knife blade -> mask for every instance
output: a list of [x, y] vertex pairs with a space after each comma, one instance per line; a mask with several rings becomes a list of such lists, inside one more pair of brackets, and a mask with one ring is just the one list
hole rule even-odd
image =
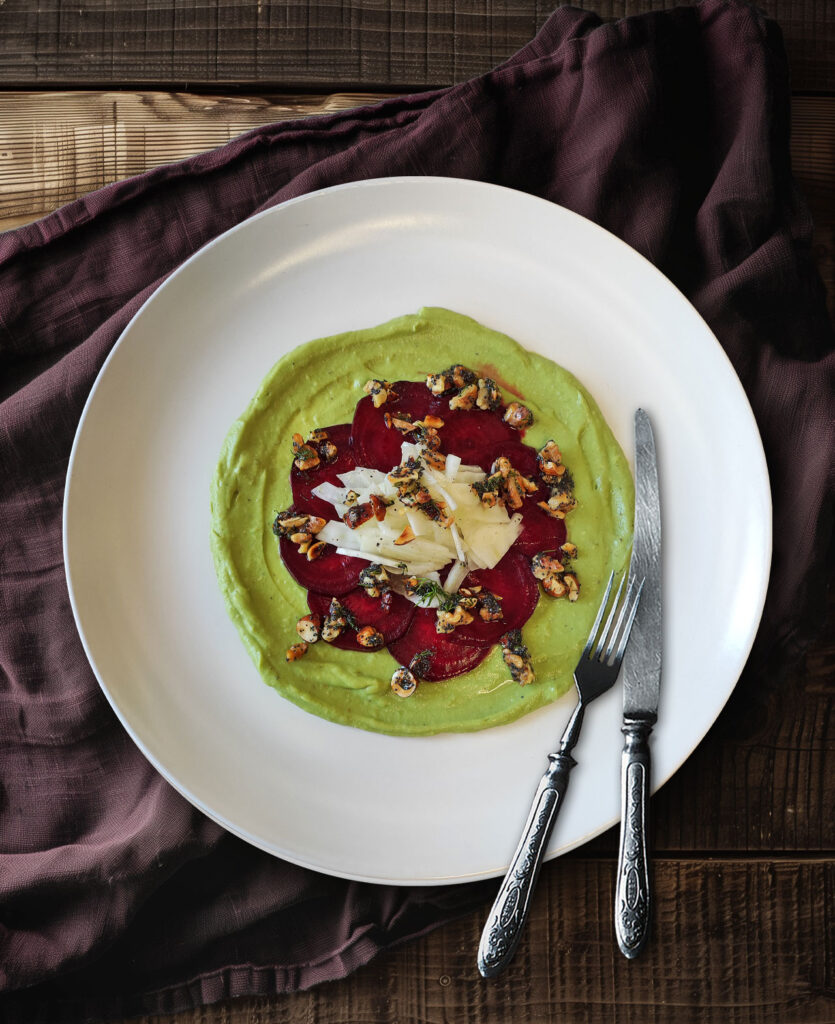
[[623, 733], [625, 738], [621, 770], [621, 823], [615, 901], [615, 929], [620, 951], [629, 959], [636, 957], [646, 944], [649, 928], [651, 896], [647, 847], [648, 805], [651, 780], [651, 761], [649, 738], [657, 718], [662, 672], [662, 650], [661, 511], [656, 449], [652, 426], [646, 411], [637, 409], [634, 420], [636, 484], [634, 535], [630, 571], [632, 577], [644, 579], [643, 593], [622, 671], [623, 691]]

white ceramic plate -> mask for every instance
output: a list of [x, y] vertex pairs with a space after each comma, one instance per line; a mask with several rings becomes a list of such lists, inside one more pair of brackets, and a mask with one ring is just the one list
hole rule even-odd
[[[241, 224], [188, 260], [137, 313], [108, 358], [87, 403], [74, 444], [65, 499], [64, 546], [72, 606], [87, 655], [114, 710], [145, 755], [186, 798], [232, 832], [278, 856], [338, 876], [381, 882], [430, 884], [501, 874], [512, 854], [535, 787], [571, 711], [573, 696], [509, 725], [474, 734], [398, 739], [334, 725], [301, 711], [263, 684], [225, 612], [209, 551], [209, 484], [225, 434], [278, 356], [309, 339], [376, 324], [424, 306], [444, 306], [471, 316], [568, 367], [589, 387], [630, 458], [632, 413], [640, 404], [653, 418], [659, 448], [665, 536], [665, 642], [662, 702], [653, 744], [655, 787], [660, 786], [690, 754], [722, 709], [746, 660], [762, 610], [770, 561], [771, 509], [764, 455], [747, 399], [720, 345], [690, 305], [648, 262], [601, 228], [555, 205], [511, 190], [456, 179], [394, 178], [334, 187], [282, 205]], [[578, 765], [548, 853], [552, 857], [600, 833], [619, 817], [620, 691], [616, 688], [590, 709], [576, 753]]]

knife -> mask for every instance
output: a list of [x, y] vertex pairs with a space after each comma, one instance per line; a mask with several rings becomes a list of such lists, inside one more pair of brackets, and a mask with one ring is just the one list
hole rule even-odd
[[648, 805], [651, 763], [649, 737], [657, 718], [662, 665], [661, 513], [656, 451], [652, 427], [646, 411], [638, 409], [634, 417], [636, 474], [635, 524], [630, 574], [644, 580], [643, 593], [622, 671], [623, 691], [623, 731], [625, 742], [622, 757], [621, 784], [622, 808], [615, 900], [615, 928], [619, 949], [630, 960], [640, 954], [648, 935], [651, 899], [647, 850]]

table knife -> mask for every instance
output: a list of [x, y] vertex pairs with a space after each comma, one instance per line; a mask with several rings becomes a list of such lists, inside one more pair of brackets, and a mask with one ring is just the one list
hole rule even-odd
[[649, 738], [657, 719], [662, 663], [661, 511], [656, 452], [652, 426], [647, 413], [639, 408], [634, 417], [636, 477], [635, 526], [630, 572], [633, 576], [644, 579], [642, 598], [634, 624], [631, 642], [622, 668], [624, 749], [622, 754], [621, 787], [622, 807], [615, 901], [615, 929], [620, 951], [629, 959], [636, 957], [644, 946], [648, 935], [651, 901], [647, 847], [648, 807], [651, 763]]

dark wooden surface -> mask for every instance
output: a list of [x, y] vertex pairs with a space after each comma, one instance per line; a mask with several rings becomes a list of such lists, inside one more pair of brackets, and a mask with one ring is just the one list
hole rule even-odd
[[[527, 933], [511, 969], [491, 983], [479, 979], [473, 958], [486, 908], [382, 956], [344, 981], [289, 996], [235, 1001], [164, 1018], [143, 1018], [144, 1024], [511, 1024], [824, 1024], [835, 1021], [833, 896], [835, 892], [835, 603], [830, 596], [827, 625], [814, 648], [778, 682], [745, 677], [699, 749], [652, 800], [652, 839], [657, 908], [652, 942], [640, 960], [628, 964], [616, 950], [611, 927], [616, 834], [612, 831], [544, 868]], [[132, 174], [216, 146], [259, 123], [364, 104], [405, 88], [444, 85], [486, 70], [529, 40], [552, 7], [528, 0], [369, 0], [363, 3], [135, 0], [0, 0], [0, 231], [34, 219], [78, 195]], [[792, 155], [796, 175], [816, 218], [816, 257], [835, 313], [835, 0], [764, 0], [784, 30], [793, 77]], [[673, 0], [595, 0], [585, 6], [608, 18], [675, 5]]]
[[[0, 8], [0, 86], [20, 88], [147, 86], [178, 91], [216, 89], [219, 84], [260, 91], [291, 88], [343, 89], [407, 88], [450, 84], [487, 70], [528, 42], [556, 5], [537, 0], [294, 0], [254, 2], [238, 0], [119, 0], [6, 0]], [[783, 29], [797, 90], [812, 91], [835, 89], [832, 53], [835, 48], [835, 5], [829, 0], [761, 0], [757, 5], [777, 19]], [[609, 19], [649, 10], [680, 6], [682, 0], [591, 0], [580, 5]]]

